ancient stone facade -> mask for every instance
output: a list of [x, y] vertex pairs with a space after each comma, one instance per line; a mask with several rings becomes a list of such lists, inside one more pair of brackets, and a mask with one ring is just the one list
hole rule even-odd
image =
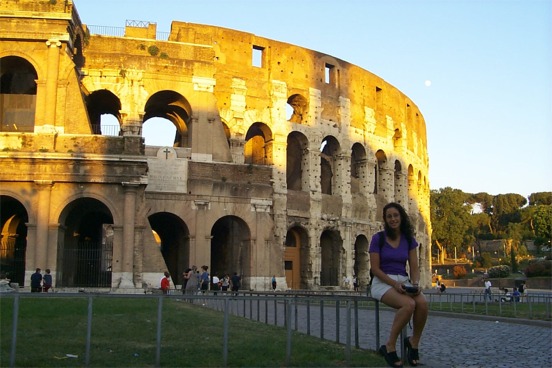
[[[177, 285], [188, 265], [208, 265], [212, 274], [241, 273], [245, 288], [267, 291], [273, 274], [277, 276], [279, 288], [312, 289], [341, 287], [344, 276], [358, 275], [362, 285], [367, 283], [369, 263], [368, 247], [371, 236], [382, 228], [382, 207], [391, 200], [405, 205], [416, 227], [423, 283], [430, 285], [430, 242], [428, 160], [425, 122], [421, 113], [409, 98], [374, 74], [329, 55], [244, 32], [216, 27], [174, 21], [168, 39], [157, 39], [155, 23], [127, 23], [123, 35], [94, 34], [84, 25], [71, 1], [6, 0], [0, 3], [0, 127], [1, 268], [16, 281], [28, 287], [30, 275], [38, 267], [51, 269], [57, 288], [102, 287], [117, 291], [141, 290], [145, 285], [157, 287], [163, 272], [168, 269]], [[153, 118], [167, 119], [177, 128], [173, 143], [166, 146], [145, 145], [141, 127]], [[118, 123], [115, 134], [106, 134], [101, 122], [109, 115]]]

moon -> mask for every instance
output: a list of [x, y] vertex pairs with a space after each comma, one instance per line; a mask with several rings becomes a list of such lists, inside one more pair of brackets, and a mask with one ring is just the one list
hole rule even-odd
[[431, 80], [426, 80], [424, 83], [426, 87], [430, 87], [432, 83]]

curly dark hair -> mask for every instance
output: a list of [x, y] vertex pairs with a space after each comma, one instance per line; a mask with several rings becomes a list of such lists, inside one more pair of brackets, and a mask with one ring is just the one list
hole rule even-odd
[[394, 202], [391, 202], [384, 206], [383, 210], [384, 228], [385, 232], [388, 236], [391, 235], [390, 229], [385, 219], [386, 213], [389, 208], [395, 208], [399, 213], [401, 218], [400, 229], [401, 233], [405, 235], [409, 240], [414, 238], [414, 232], [412, 224], [408, 215], [405, 209], [399, 204]]

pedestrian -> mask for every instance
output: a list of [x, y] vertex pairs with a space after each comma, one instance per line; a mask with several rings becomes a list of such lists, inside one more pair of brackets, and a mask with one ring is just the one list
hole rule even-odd
[[485, 290], [484, 291], [484, 299], [486, 302], [487, 298], [492, 302], [491, 283], [489, 279], [486, 279], [484, 283]]
[[223, 292], [227, 292], [229, 288], [230, 282], [230, 277], [227, 273], [223, 278], [221, 284], [221, 289]]
[[182, 284], [181, 291], [182, 289], [182, 294], [185, 294], [186, 290], [186, 287], [188, 280], [187, 276], [191, 269], [192, 268], [186, 268], [184, 272], [182, 274]]
[[41, 292], [42, 288], [41, 284], [43, 279], [40, 268], [36, 268], [36, 272], [31, 275], [31, 292]]
[[214, 291], [214, 295], [216, 295], [218, 294], [218, 290], [220, 290], [220, 284], [219, 286], [220, 281], [219, 277], [216, 275], [215, 274], [212, 278], [211, 289]]
[[201, 273], [199, 277], [200, 283], [200, 289], [202, 293], [204, 293], [209, 289], [209, 285], [210, 277], [208, 271], [207, 273], [208, 267], [209, 266], [204, 265], [202, 266], [201, 267]]
[[170, 276], [169, 272], [165, 271], [164, 273], [164, 277], [161, 280], [161, 287], [162, 293], [166, 295], [169, 294], [170, 286]]
[[359, 287], [358, 278], [356, 275], [353, 275], [353, 283], [354, 291], [357, 292], [359, 291]]
[[52, 283], [53, 283], [50, 269], [46, 269], [43, 278], [43, 292], [48, 292], [52, 287]]
[[[405, 348], [406, 357], [411, 367], [420, 364], [419, 351], [419, 345], [426, 322], [428, 313], [428, 305], [426, 299], [419, 286], [420, 272], [418, 261], [417, 242], [414, 237], [413, 227], [405, 210], [399, 203], [388, 203], [383, 210], [384, 231], [376, 234], [372, 237], [369, 249], [371, 270], [374, 276], [371, 291], [372, 297], [395, 309], [395, 315], [387, 341], [378, 350], [390, 367], [402, 367], [402, 361], [397, 357], [396, 343], [404, 327], [413, 319], [413, 332], [411, 337], [406, 336], [402, 342]], [[408, 261], [410, 277], [405, 269]]]
[[234, 273], [230, 280], [231, 288], [231, 289], [234, 294], [234, 295], [238, 295], [239, 288], [241, 287], [241, 276], [238, 275], [237, 272], [234, 272]]
[[277, 286], [277, 283], [275, 275], [273, 275], [271, 282], [272, 290], [275, 291]]
[[192, 295], [196, 293], [198, 290], [199, 285], [199, 281], [197, 272], [197, 268], [194, 264], [188, 273], [187, 272], [186, 279], [187, 279], [186, 286], [186, 294]]

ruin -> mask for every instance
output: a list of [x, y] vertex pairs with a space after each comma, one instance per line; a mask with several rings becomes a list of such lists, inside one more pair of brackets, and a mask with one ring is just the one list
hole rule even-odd
[[[113, 292], [137, 292], [148, 286], [157, 287], [164, 271], [168, 269], [177, 285], [185, 267], [207, 265], [212, 274], [241, 273], [246, 289], [269, 290], [272, 276], [276, 275], [280, 289], [330, 289], [340, 287], [344, 276], [358, 275], [362, 287], [367, 284], [369, 263], [368, 247], [372, 235], [382, 228], [382, 208], [389, 200], [404, 204], [415, 225], [424, 286], [431, 283], [428, 159], [425, 121], [415, 102], [380, 77], [336, 57], [250, 33], [213, 26], [173, 21], [169, 35], [158, 34], [156, 23], [127, 21], [121, 32], [96, 32], [83, 24], [72, 1], [3, 0], [0, 5], [0, 147], [1, 271], [25, 287], [36, 267], [51, 269], [56, 289], [105, 288]], [[145, 145], [143, 126], [169, 121], [176, 130], [164, 146]]]

